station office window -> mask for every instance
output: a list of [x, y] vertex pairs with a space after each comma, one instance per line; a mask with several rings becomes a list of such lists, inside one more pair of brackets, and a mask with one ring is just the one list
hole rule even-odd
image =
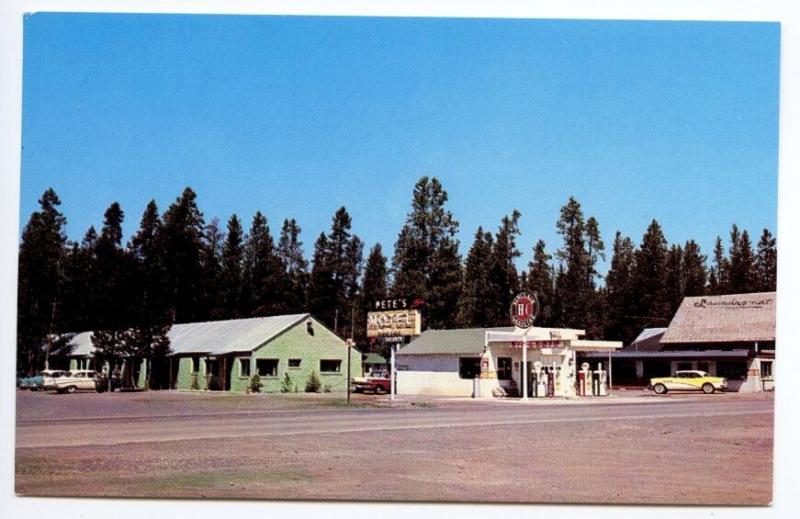
[[199, 372], [200, 362], [200, 358], [195, 356], [196, 357], [192, 357], [192, 372], [195, 373]]
[[772, 361], [764, 361], [760, 361], [761, 373], [761, 378], [772, 378]]
[[294, 358], [296, 359], [289, 359], [288, 362], [288, 367], [293, 369], [297, 369], [301, 367], [301, 359]]
[[341, 360], [320, 360], [320, 373], [337, 373], [341, 371]]
[[459, 377], [463, 379], [472, 379], [480, 375], [480, 359], [476, 357], [461, 357], [459, 360]]
[[250, 377], [250, 370], [251, 362], [249, 358], [239, 358], [240, 366], [240, 376], [246, 377]]
[[278, 359], [256, 359], [256, 366], [259, 376], [273, 377], [277, 376], [278, 370]]
[[512, 378], [512, 359], [507, 357], [499, 357], [497, 360], [497, 378], [501, 380], [508, 380]]

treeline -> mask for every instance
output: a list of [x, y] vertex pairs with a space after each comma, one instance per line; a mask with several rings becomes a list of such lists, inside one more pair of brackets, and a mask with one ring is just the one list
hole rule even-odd
[[776, 240], [765, 228], [754, 250], [749, 234], [732, 226], [728, 251], [718, 237], [710, 267], [695, 240], [669, 246], [657, 221], [652, 221], [638, 246], [617, 231], [604, 283], [596, 265], [607, 257], [597, 218], [585, 218], [580, 204], [572, 197], [562, 209], [555, 226], [564, 243], [550, 255], [541, 239], [535, 244], [527, 270], [517, 271], [520, 211], [514, 210], [502, 219], [494, 232], [479, 227], [464, 259], [456, 235], [460, 225], [447, 208], [447, 193], [436, 178], [422, 177], [414, 187], [411, 209], [395, 243], [391, 261], [376, 243], [364, 259], [365, 243], [352, 231], [352, 219], [344, 206], [333, 215], [330, 230], [315, 238], [310, 264], [306, 257], [299, 223], [294, 219], [284, 219], [276, 237], [265, 216], [257, 211], [246, 231], [238, 216], [231, 215], [223, 231], [217, 218], [206, 222], [189, 187], [162, 214], [153, 200], [145, 208], [138, 229], [126, 244], [122, 242], [123, 209], [114, 201], [105, 212], [102, 229], [89, 228], [80, 243], [67, 240], [64, 230], [67, 221], [59, 210], [60, 200], [51, 188], [44, 193], [22, 234], [19, 256], [18, 367], [25, 371], [42, 368], [45, 356], [63, 354], [71, 333], [96, 329], [93, 340], [100, 357], [112, 361], [128, 356], [147, 358], [168, 352], [167, 330], [174, 323], [310, 312], [343, 337], [353, 336], [362, 352], [372, 349], [365, 336], [366, 314], [372, 301], [389, 296], [411, 296], [422, 299], [424, 328], [509, 326], [508, 302], [521, 287], [536, 291], [543, 306], [536, 325], [585, 328], [588, 336], [631, 341], [644, 327], [666, 325], [684, 296], [775, 290]]

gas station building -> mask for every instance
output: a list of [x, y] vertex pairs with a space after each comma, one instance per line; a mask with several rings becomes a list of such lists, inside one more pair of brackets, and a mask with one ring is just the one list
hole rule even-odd
[[510, 396], [535, 397], [553, 396], [570, 397], [582, 394], [591, 395], [593, 387], [597, 395], [607, 394], [612, 382], [610, 374], [603, 368], [608, 362], [598, 361], [589, 366], [577, 366], [577, 354], [591, 352], [606, 355], [623, 347], [621, 342], [584, 340], [585, 330], [562, 328], [524, 328], [507, 327], [440, 330], [427, 330], [396, 353], [398, 395], [432, 395], [486, 398]]

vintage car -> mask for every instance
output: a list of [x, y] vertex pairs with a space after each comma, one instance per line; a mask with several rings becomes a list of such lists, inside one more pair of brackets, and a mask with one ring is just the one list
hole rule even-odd
[[702, 391], [707, 394], [725, 390], [727, 386], [727, 378], [711, 376], [707, 373], [703, 371], [693, 370], [683, 370], [681, 371], [676, 371], [673, 377], [667, 377], [651, 378], [648, 388], [653, 390], [657, 394], [665, 394], [669, 391]]
[[55, 389], [55, 381], [66, 376], [69, 372], [62, 370], [43, 370], [32, 378], [32, 380], [28, 388], [34, 391], [41, 390], [50, 390]]
[[66, 376], [59, 378], [55, 381], [55, 388], [58, 393], [72, 393], [78, 390], [88, 390], [95, 391], [97, 387], [96, 382], [97, 375], [94, 371], [88, 370], [78, 370], [68, 372]]
[[364, 378], [354, 378], [352, 384], [354, 392], [358, 393], [367, 392], [371, 392], [375, 394], [380, 394], [389, 393], [391, 390], [391, 380], [388, 372], [374, 372]]

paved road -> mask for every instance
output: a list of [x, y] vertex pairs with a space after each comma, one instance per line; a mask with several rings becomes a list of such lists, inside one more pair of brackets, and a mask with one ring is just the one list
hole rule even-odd
[[300, 410], [284, 409], [186, 413], [182, 412], [160, 413], [150, 417], [109, 415], [90, 418], [74, 417], [22, 418], [17, 421], [17, 448], [25, 448], [106, 445], [212, 439], [255, 438], [338, 433], [357, 433], [374, 431], [441, 430], [458, 428], [493, 429], [504, 426], [601, 422], [628, 422], [653, 419], [696, 420], [712, 417], [728, 417], [733, 420], [741, 416], [772, 415], [772, 400], [753, 400], [715, 399], [710, 397], [702, 400], [692, 399], [638, 404], [577, 406], [465, 405], [445, 407], [362, 409], [310, 409]]

